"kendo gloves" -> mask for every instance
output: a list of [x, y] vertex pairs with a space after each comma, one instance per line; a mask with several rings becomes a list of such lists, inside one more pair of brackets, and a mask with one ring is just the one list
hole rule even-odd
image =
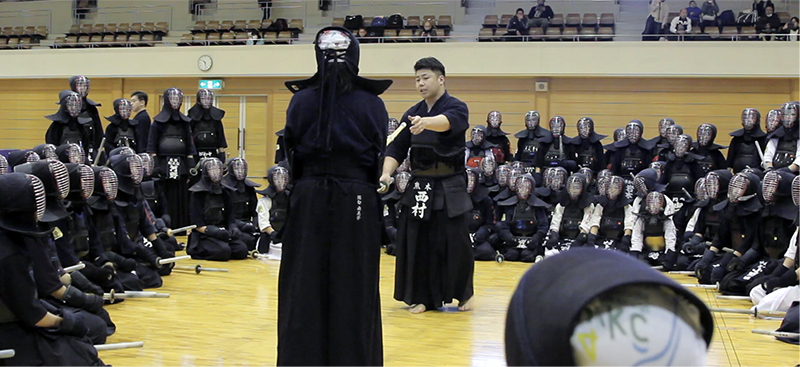
[[546, 246], [548, 249], [552, 249], [556, 247], [558, 244], [559, 239], [559, 235], [558, 232], [552, 230], [548, 233], [548, 237], [546, 241]]
[[705, 243], [703, 240], [702, 236], [694, 234], [688, 241], [683, 244], [681, 248], [681, 252], [686, 255], [696, 255], [703, 254], [705, 250]]
[[572, 242], [571, 247], [581, 247], [585, 246], [588, 239], [588, 237], [586, 233], [579, 233], [576, 239]]
[[[629, 235], [624, 235], [620, 241], [617, 247], [618, 250], [627, 252], [630, 251], [631, 243], [631, 236]], [[638, 254], [636, 257], [638, 258]]]
[[205, 228], [205, 234], [209, 236], [217, 239], [223, 241], [229, 241], [231, 237], [229, 232], [216, 226], [210, 225]]
[[104, 292], [102, 288], [88, 280], [81, 272], [77, 271], [70, 273], [72, 282], [70, 283], [78, 289], [84, 292], [93, 294], [102, 295]]
[[87, 335], [89, 331], [88, 327], [85, 323], [82, 315], [78, 313], [65, 309], [61, 309], [59, 312], [62, 320], [59, 326], [52, 330], [54, 333], [79, 337], [83, 337]]
[[62, 301], [69, 306], [83, 309], [91, 313], [95, 313], [102, 309], [104, 302], [103, 298], [99, 296], [87, 294], [72, 286], [66, 286], [66, 290], [62, 298]]
[[745, 269], [746, 267], [755, 262], [761, 257], [758, 251], [751, 248], [747, 250], [745, 254], [741, 256], [732, 258], [728, 264], [727, 263], [726, 270], [729, 272], [737, 271]]

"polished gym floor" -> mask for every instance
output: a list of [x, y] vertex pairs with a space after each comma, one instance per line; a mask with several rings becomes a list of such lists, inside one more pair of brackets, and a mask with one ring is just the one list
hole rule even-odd
[[[274, 365], [276, 360], [277, 330], [277, 281], [280, 262], [248, 259], [223, 263], [191, 260], [179, 261], [180, 266], [204, 266], [230, 269], [230, 273], [206, 273], [196, 274], [192, 271], [176, 271], [164, 279], [164, 287], [150, 291], [171, 293], [170, 299], [134, 299], [106, 307], [117, 325], [117, 331], [107, 342], [144, 341], [144, 348], [99, 352], [105, 363], [124, 366], [255, 365]], [[504, 326], [507, 305], [520, 277], [531, 264], [476, 262], [474, 280], [476, 297], [473, 312], [457, 312], [454, 304], [444, 310], [412, 315], [404, 309], [405, 305], [392, 299], [395, 258], [384, 254], [381, 258], [381, 288], [385, 366], [436, 365], [475, 365], [504, 366]], [[716, 314], [714, 339], [709, 352], [708, 365], [713, 366], [795, 366], [800, 359], [797, 346], [777, 341], [773, 337], [751, 334], [750, 329], [776, 330], [781, 320], [764, 320], [737, 314]], [[693, 290], [712, 307], [737, 308], [745, 309], [751, 306], [749, 301], [715, 299], [716, 291], [701, 289]], [[689, 275], [669, 275], [680, 283], [696, 283]]]

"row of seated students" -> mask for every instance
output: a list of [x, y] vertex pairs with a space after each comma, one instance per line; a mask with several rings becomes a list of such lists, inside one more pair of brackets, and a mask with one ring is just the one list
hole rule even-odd
[[[754, 294], [754, 300], [775, 289], [797, 284], [795, 252], [789, 251], [790, 245], [796, 247], [797, 203], [800, 198], [798, 126], [798, 102], [787, 102], [781, 108], [770, 111], [766, 120], [767, 132], [762, 131], [760, 112], [749, 107], [742, 112], [742, 129], [732, 132], [727, 159], [720, 151], [724, 147], [714, 143], [717, 132], [715, 125], [705, 123], [698, 127], [697, 142], [669, 117], [659, 121], [659, 135], [649, 140], [643, 138], [644, 125], [636, 119], [615, 132], [614, 142], [605, 146], [600, 142], [605, 136], [596, 133], [591, 117], [578, 120], [578, 137], [564, 137], [565, 120], [559, 116], [551, 118], [549, 131], [540, 126], [538, 112], [530, 111], [525, 118], [526, 128], [514, 135], [519, 139], [517, 152], [512, 155], [507, 134], [501, 129], [502, 115], [495, 110], [488, 114], [487, 125], [473, 127], [465, 154], [467, 185], [473, 201], [472, 219], [469, 226], [476, 260], [497, 260], [535, 262], [573, 247], [591, 246], [624, 252], [665, 270], [694, 270], [699, 281], [705, 284], [720, 283], [723, 291], [729, 294]], [[407, 162], [397, 169], [392, 191], [384, 195], [386, 224], [390, 237], [396, 235], [397, 204], [411, 177]], [[389, 131], [397, 127], [398, 121], [391, 120]]]

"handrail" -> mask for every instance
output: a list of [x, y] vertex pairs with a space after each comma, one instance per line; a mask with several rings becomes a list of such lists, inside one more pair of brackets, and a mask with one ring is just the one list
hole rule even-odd
[[[227, 10], [257, 10], [261, 13], [262, 9], [254, 1], [252, 4], [248, 3], [206, 3], [196, 4], [193, 13], [197, 21], [204, 20], [205, 16], [215, 16], [210, 12], [214, 11]], [[281, 1], [273, 1], [271, 8], [273, 12], [278, 9], [302, 9], [303, 14], [302, 19], [308, 19], [308, 1], [304, 0], [283, 0]]]
[[[48, 32], [52, 27], [52, 11], [48, 9], [39, 9], [29, 10], [20, 10], [0, 11], [0, 24], [3, 26], [35, 26], [48, 25]], [[24, 20], [34, 19], [33, 24], [27, 24], [27, 22], [21, 22], [24, 24], [15, 24], [13, 21], [21, 18]], [[34, 20], [41, 17], [46, 18], [46, 21], [42, 22]], [[2, 18], [12, 18], [11, 22]], [[42, 13], [42, 15], [37, 15], [33, 13]]]
[[[110, 21], [106, 21], [103, 17], [119, 14], [124, 14], [130, 16], [129, 22], [133, 22], [154, 21], [152, 22], [166, 21], [171, 29], [173, 25], [173, 5], [161, 5], [149, 4], [151, 5], [131, 6], [99, 7], [91, 9], [96, 15], [94, 21], [96, 23], [111, 23]], [[160, 14], [162, 13], [168, 14], [167, 15], [166, 19], [159, 18], [142, 20], [142, 14]], [[78, 19], [77, 12], [80, 8], [73, 8], [73, 19]]]
[[[340, 5], [340, 0], [333, 0], [332, 7], [333, 10], [331, 18], [343, 18], [347, 15], [379, 16], [383, 16], [387, 17], [393, 14], [403, 14], [404, 16], [413, 15], [424, 15], [415, 13], [421, 12], [415, 8], [422, 6], [445, 6], [449, 8], [446, 13], [455, 15], [460, 11], [461, 5], [460, 1], [415, 0], [405, 1], [400, 0], [391, 2], [386, 2], [382, 1], [363, 3], [355, 3], [349, 2], [348, 5]], [[392, 11], [388, 13], [383, 12], [379, 14], [378, 12], [370, 9], [383, 8], [388, 6], [392, 7]]]

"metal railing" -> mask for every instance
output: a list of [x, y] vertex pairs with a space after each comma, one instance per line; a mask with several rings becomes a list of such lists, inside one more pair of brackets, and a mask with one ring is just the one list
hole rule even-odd
[[[620, 6], [616, 0], [559, 0], [557, 1], [551, 1], [546, 4], [550, 6], [555, 14], [582, 13], [613, 13], [618, 20]], [[487, 9], [487, 14], [514, 14], [517, 8], [523, 8], [527, 15], [531, 8], [536, 5], [536, 1], [508, 0], [470, 0], [468, 3], [471, 8]]]
[[52, 15], [51, 10], [40, 9], [42, 10], [27, 10], [5, 11], [0, 12], [0, 25], [5, 26], [39, 26], [46, 25], [48, 28], [48, 32], [52, 27]]
[[[226, 11], [235, 12], [239, 11], [244, 12], [252, 10], [254, 15], [250, 17], [241, 16], [239, 19], [249, 20], [256, 19], [255, 16], [261, 20], [263, 10], [254, 0], [252, 4], [248, 3], [208, 3], [196, 4], [193, 10], [193, 14], [196, 21], [203, 21], [220, 19], [218, 13]], [[292, 18], [297, 18], [308, 19], [309, 0], [286, 0], [284, 1], [273, 1], [271, 6], [272, 18], [275, 18], [276, 11], [292, 13]]]
[[[423, 16], [422, 12], [438, 15], [448, 14], [455, 15], [461, 10], [461, 3], [458, 1], [405, 1], [389, 2], [379, 1], [359, 3], [353, 3], [348, 0], [346, 6], [344, 2], [337, 0], [333, 0], [332, 5], [332, 12], [331, 18], [343, 18], [349, 15], [376, 16], [382, 16], [387, 17], [393, 14], [401, 14], [405, 16], [414, 15]], [[428, 9], [419, 9], [422, 7]]]
[[[100, 24], [113, 23], [162, 22], [167, 22], [171, 30], [173, 23], [173, 9], [172, 5], [140, 5], [140, 6], [106, 7], [93, 8], [91, 13], [95, 14], [91, 22]], [[79, 23], [78, 14], [78, 8], [73, 9], [73, 18]]]

